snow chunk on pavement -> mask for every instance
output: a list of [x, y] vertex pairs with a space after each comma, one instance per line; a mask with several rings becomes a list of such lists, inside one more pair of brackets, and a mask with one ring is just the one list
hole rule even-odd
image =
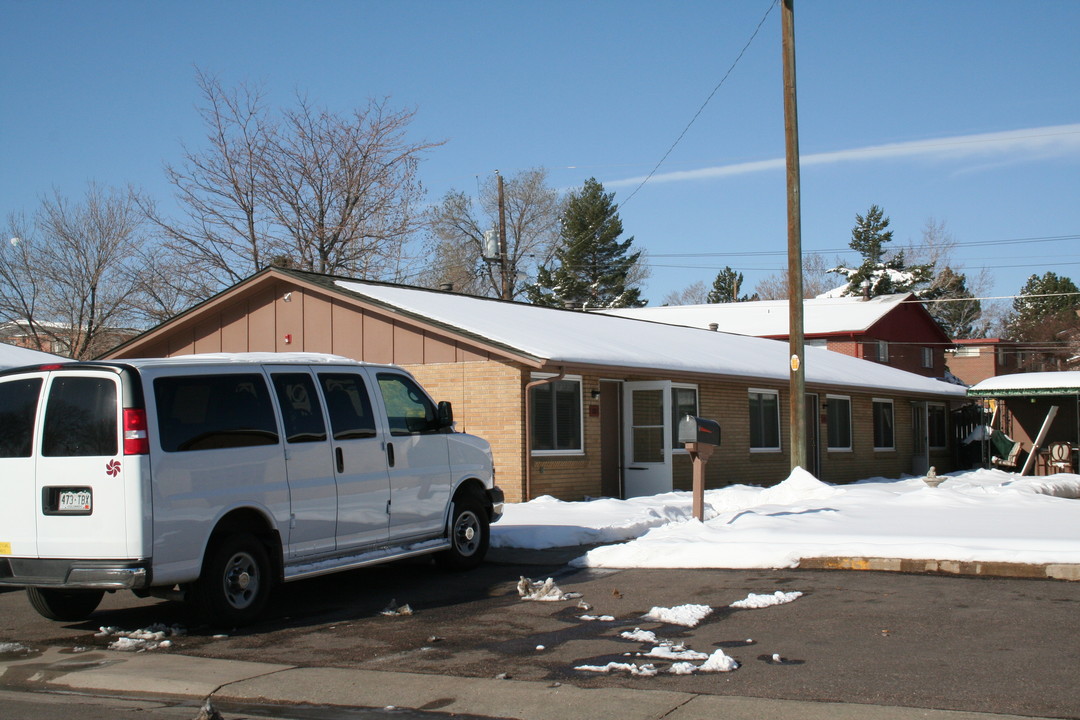
[[129, 631], [113, 626], [101, 626], [95, 637], [103, 637], [116, 636], [118, 639], [110, 643], [108, 649], [123, 652], [138, 652], [170, 647], [174, 644], [168, 638], [187, 634], [186, 630], [179, 626], [168, 626], [158, 623], [143, 629]]
[[573, 669], [580, 671], [603, 673], [618, 672], [629, 672], [631, 675], [643, 677], [652, 677], [656, 676], [658, 671], [654, 665], [650, 664], [646, 664], [639, 666], [633, 663], [622, 663], [612, 661], [603, 666], [593, 665], [585, 665], [577, 666]]
[[787, 592], [777, 591], [772, 594], [756, 594], [752, 593], [748, 594], [747, 598], [731, 603], [730, 607], [734, 608], [749, 609], [759, 609], [792, 602], [804, 594], [800, 591]]
[[709, 654], [688, 649], [680, 645], [662, 644], [641, 655], [644, 657], [680, 661], [706, 660], [710, 657]]
[[29, 652], [29, 648], [16, 642], [2, 642], [0, 645], [0, 654], [9, 654]]
[[739, 663], [735, 659], [725, 654], [722, 649], [717, 649], [709, 658], [705, 663], [698, 667], [698, 670], [705, 672], [729, 672], [739, 668]]
[[629, 640], [644, 643], [658, 643], [657, 635], [653, 632], [636, 628], [632, 631], [625, 631], [620, 633], [620, 637]]
[[669, 624], [675, 624], [690, 627], [695, 627], [706, 617], [712, 613], [712, 608], [706, 605], [694, 604], [686, 604], [670, 608], [658, 607], [654, 606], [643, 618]]

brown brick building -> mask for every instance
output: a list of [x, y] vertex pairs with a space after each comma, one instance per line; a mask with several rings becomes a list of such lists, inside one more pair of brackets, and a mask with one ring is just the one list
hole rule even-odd
[[[399, 364], [411, 370], [436, 398], [453, 402], [459, 429], [485, 437], [493, 446], [498, 482], [512, 502], [547, 494], [569, 500], [602, 495], [623, 497], [690, 488], [692, 463], [674, 437], [677, 420], [687, 413], [718, 420], [724, 442], [706, 469], [710, 488], [730, 483], [773, 484], [788, 476], [788, 344], [763, 339], [573, 311], [271, 268], [259, 273], [108, 353], [112, 359], [208, 352], [299, 351], [332, 353], [370, 362]], [[876, 475], [892, 476], [950, 465], [946, 421], [950, 403], [963, 399], [963, 388], [862, 360], [808, 347], [806, 361], [808, 469], [826, 481], [841, 482]]]

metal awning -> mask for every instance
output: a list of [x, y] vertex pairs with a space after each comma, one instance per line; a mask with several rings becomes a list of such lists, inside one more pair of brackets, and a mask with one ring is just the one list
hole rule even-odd
[[968, 397], [983, 397], [992, 398], [1015, 397], [1058, 396], [1080, 395], [1080, 371], [1021, 373], [1010, 375], [998, 376], [984, 380], [968, 389], [967, 393]]

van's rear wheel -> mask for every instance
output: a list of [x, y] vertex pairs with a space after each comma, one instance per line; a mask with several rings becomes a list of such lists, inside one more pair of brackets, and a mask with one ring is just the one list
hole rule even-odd
[[65, 621], [78, 621], [86, 618], [93, 613], [100, 603], [105, 591], [95, 590], [64, 590], [48, 588], [28, 587], [26, 589], [29, 601], [33, 608], [42, 616], [52, 620]]
[[266, 605], [272, 586], [269, 558], [264, 545], [253, 535], [246, 533], [227, 535], [211, 546], [204, 562], [202, 575], [192, 588], [192, 596], [196, 609], [203, 618], [212, 624], [224, 626], [238, 626], [252, 622], [258, 617]]
[[455, 499], [449, 534], [450, 548], [439, 553], [436, 557], [440, 565], [448, 569], [457, 570], [466, 570], [478, 566], [483, 560], [488, 550], [490, 539], [490, 529], [487, 514], [481, 502], [471, 495], [465, 495]]

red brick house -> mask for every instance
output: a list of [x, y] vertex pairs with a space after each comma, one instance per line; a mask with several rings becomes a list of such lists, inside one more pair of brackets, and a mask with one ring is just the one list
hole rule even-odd
[[[758, 338], [388, 284], [374, 283], [270, 267], [109, 352], [111, 359], [209, 352], [330, 352], [363, 361], [400, 364], [412, 371], [437, 399], [452, 401], [459, 429], [485, 437], [492, 444], [498, 482], [512, 502], [547, 494], [569, 500], [592, 496], [627, 497], [690, 488], [692, 464], [687, 453], [675, 439], [677, 422], [685, 413], [712, 418], [722, 424], [723, 444], [706, 469], [708, 487], [732, 483], [773, 484], [789, 475], [788, 428], [789, 361], [787, 344]], [[949, 405], [963, 399], [963, 388], [877, 364], [809, 347], [805, 359], [809, 470], [827, 481], [842, 482], [869, 476], [924, 472], [931, 464], [944, 471], [950, 464], [946, 426]]]

